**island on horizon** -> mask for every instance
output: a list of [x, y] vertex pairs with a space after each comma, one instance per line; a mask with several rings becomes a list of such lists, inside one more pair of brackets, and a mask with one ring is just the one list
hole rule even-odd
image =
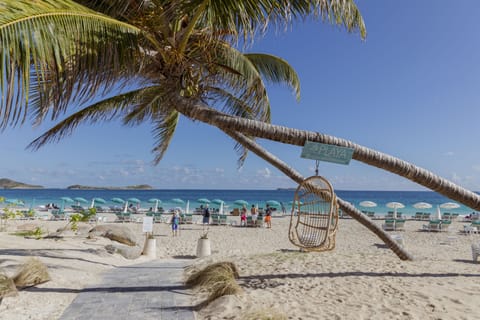
[[15, 181], [7, 178], [1, 178], [0, 181], [0, 188], [3, 189], [44, 189], [44, 187], [40, 185], [33, 185]]

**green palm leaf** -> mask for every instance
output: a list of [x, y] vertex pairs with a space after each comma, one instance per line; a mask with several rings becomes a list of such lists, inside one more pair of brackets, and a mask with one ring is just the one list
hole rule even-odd
[[[54, 105], [55, 109], [52, 114], [54, 118], [65, 109], [72, 98], [93, 96], [100, 87], [104, 87], [114, 83], [112, 79], [120, 78], [133, 71], [126, 62], [136, 49], [136, 43], [140, 29], [100, 14], [69, 0], [45, 0], [41, 1], [11, 0], [0, 6], [0, 73], [5, 76], [0, 78], [0, 89], [3, 93], [0, 112], [0, 127], [4, 128], [9, 124], [16, 124], [25, 120], [29, 100], [42, 110], [38, 113], [46, 114], [48, 106]], [[108, 38], [113, 41], [103, 41]]]

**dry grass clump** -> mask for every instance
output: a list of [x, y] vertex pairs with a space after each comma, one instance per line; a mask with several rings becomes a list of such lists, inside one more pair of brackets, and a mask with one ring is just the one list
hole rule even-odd
[[15, 285], [13, 280], [4, 274], [0, 272], [0, 301], [3, 299], [1, 298], [15, 296], [18, 294], [17, 289]]
[[205, 302], [200, 305], [203, 306], [208, 304], [221, 296], [237, 294], [242, 291], [236, 280], [239, 276], [237, 268], [232, 262], [219, 262], [208, 266], [201, 270], [190, 275], [186, 281], [186, 285], [194, 287], [198, 287], [202, 290], [207, 291], [209, 294]]
[[41, 261], [36, 258], [30, 258], [23, 264], [21, 268], [13, 278], [16, 287], [21, 288], [30, 287], [42, 283], [49, 281], [51, 279], [48, 272], [47, 268]]
[[286, 320], [289, 318], [284, 314], [278, 313], [274, 311], [266, 310], [259, 310], [254, 312], [243, 315], [241, 319], [244, 320]]
[[230, 276], [234, 279], [238, 279], [239, 275], [238, 270], [235, 264], [231, 262], [218, 262], [207, 266], [200, 270], [195, 271], [188, 277], [186, 281], [186, 285], [194, 287], [197, 286], [208, 286], [209, 283], [215, 280], [216, 277]]

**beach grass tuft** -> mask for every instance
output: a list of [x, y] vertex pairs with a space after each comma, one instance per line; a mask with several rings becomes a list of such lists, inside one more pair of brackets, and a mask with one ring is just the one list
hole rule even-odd
[[200, 270], [194, 271], [187, 279], [185, 283], [188, 286], [194, 287], [199, 286], [208, 286], [211, 282], [216, 280], [216, 277], [231, 277], [234, 279], [238, 279], [239, 277], [238, 269], [233, 262], [224, 261], [211, 264]]
[[51, 279], [47, 269], [46, 265], [42, 263], [39, 259], [35, 258], [29, 258], [22, 266], [15, 276], [14, 275], [13, 280], [17, 288], [24, 288], [34, 286], [48, 281]]
[[18, 294], [17, 289], [15, 285], [13, 280], [6, 275], [0, 272], [0, 302], [4, 297], [8, 297], [15, 296]]
[[218, 298], [227, 295], [232, 295], [241, 293], [242, 291], [236, 280], [239, 276], [237, 268], [232, 262], [217, 262], [193, 273], [186, 281], [186, 286], [197, 287], [208, 292], [208, 298], [199, 306], [204, 306]]

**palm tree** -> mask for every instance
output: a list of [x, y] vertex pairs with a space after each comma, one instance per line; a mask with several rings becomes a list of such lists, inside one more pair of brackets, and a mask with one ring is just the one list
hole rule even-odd
[[[232, 132], [302, 146], [306, 140], [355, 147], [354, 159], [394, 172], [474, 208], [480, 208], [480, 197], [424, 170], [400, 160], [350, 142], [317, 133], [270, 125], [270, 107], [264, 81], [288, 84], [298, 96], [299, 92], [298, 80], [293, 69], [279, 57], [263, 54], [244, 54], [233, 47], [240, 39], [247, 43], [261, 30], [272, 24], [288, 25], [296, 19], [314, 15], [328, 21], [342, 25], [349, 31], [359, 31], [363, 38], [366, 31], [361, 16], [353, 0], [279, 1], [231, 0], [202, 0], [180, 1], [142, 0], [97, 1], [46, 0], [42, 1], [10, 0], [0, 6], [1, 75], [2, 106], [0, 110], [0, 127], [24, 123], [30, 115], [36, 124], [48, 117], [56, 120], [72, 109], [72, 102], [81, 102], [81, 108], [49, 130], [30, 145], [33, 149], [51, 141], [56, 141], [69, 134], [81, 123], [92, 123], [121, 118], [125, 125], [138, 125], [150, 120], [153, 125], [155, 162], [160, 161], [170, 142], [181, 114], [191, 119], [204, 122]], [[103, 96], [101, 101], [92, 104], [91, 98]], [[245, 160], [246, 150], [241, 149], [241, 161]], [[380, 231], [379, 237], [390, 239]]]

